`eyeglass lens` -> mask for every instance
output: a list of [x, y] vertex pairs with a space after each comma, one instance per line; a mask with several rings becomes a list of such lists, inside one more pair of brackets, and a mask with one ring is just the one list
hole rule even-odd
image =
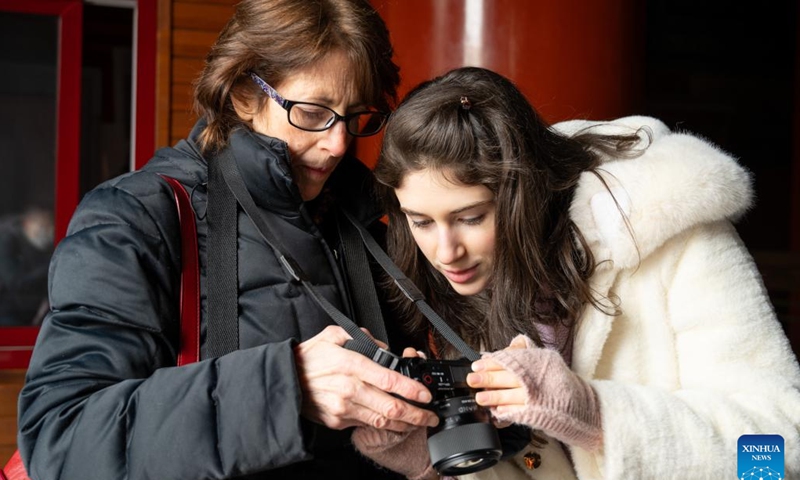
[[[289, 120], [291, 124], [299, 128], [314, 131], [322, 131], [330, 128], [337, 118], [336, 112], [326, 107], [318, 105], [302, 103], [292, 105], [289, 111]], [[385, 115], [378, 112], [367, 112], [353, 114], [347, 117], [346, 126], [348, 132], [352, 135], [360, 136], [369, 135], [376, 133], [381, 129], [385, 120]]]

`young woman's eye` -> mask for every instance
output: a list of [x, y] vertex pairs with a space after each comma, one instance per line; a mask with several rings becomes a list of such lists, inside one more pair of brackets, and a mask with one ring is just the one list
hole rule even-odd
[[415, 220], [411, 219], [410, 222], [412, 227], [415, 228], [420, 228], [420, 229], [428, 227], [433, 222], [430, 220]]
[[478, 215], [480, 216], [470, 217], [460, 219], [461, 223], [465, 224], [466, 225], [478, 225], [482, 223], [486, 216], [484, 215]]

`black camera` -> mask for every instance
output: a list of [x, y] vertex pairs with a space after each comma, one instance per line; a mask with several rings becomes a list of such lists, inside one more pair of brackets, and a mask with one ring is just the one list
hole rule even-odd
[[473, 389], [466, 384], [466, 376], [471, 370], [469, 360], [429, 360], [421, 358], [400, 358], [394, 369], [401, 373], [424, 384], [431, 392], [433, 399], [429, 404], [411, 403], [433, 411], [439, 418], [439, 425], [428, 430], [428, 446], [433, 466], [441, 475], [457, 476], [475, 472], [489, 468], [499, 461], [503, 451], [498, 432], [491, 422], [490, 414], [487, 409], [477, 404]]

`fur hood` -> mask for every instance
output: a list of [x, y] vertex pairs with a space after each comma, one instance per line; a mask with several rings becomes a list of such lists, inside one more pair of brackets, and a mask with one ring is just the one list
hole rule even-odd
[[[583, 173], [571, 204], [570, 215], [590, 246], [600, 269], [634, 267], [671, 238], [697, 225], [723, 220], [736, 221], [753, 203], [753, 192], [750, 174], [734, 158], [706, 140], [685, 132], [671, 132], [665, 124], [654, 118], [635, 116], [607, 122], [573, 120], [553, 125], [554, 130], [571, 136], [590, 128], [597, 133], [631, 134], [642, 128], [651, 136], [641, 133], [644, 154], [631, 159], [605, 158], [600, 173], [611, 191], [591, 172]], [[605, 260], [611, 260], [614, 264], [600, 264]]]

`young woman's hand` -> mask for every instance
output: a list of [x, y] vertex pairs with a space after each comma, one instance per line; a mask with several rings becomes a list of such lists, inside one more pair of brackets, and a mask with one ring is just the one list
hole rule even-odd
[[[518, 377], [513, 373], [507, 370], [499, 363], [487, 356], [472, 364], [473, 373], [468, 373], [467, 382], [470, 387], [482, 390], [476, 393], [476, 400], [480, 405], [488, 407], [495, 407], [497, 412], [524, 406], [527, 399], [527, 395]], [[525, 337], [517, 336], [505, 350], [515, 350], [527, 348]]]
[[562, 442], [589, 450], [595, 450], [601, 447], [603, 437], [600, 404], [591, 385], [571, 371], [558, 352], [550, 349], [539, 348], [527, 337], [518, 335], [506, 349], [486, 355], [472, 365], [474, 372], [469, 374], [467, 379], [469, 386], [486, 389], [476, 394], [476, 401], [480, 404], [489, 407], [497, 421], [522, 424], [540, 430]]
[[438, 419], [434, 413], [406, 402], [402, 398], [426, 403], [431, 400], [430, 392], [422, 384], [399, 373], [381, 366], [363, 355], [342, 347], [350, 337], [340, 326], [329, 326], [317, 335], [295, 347], [295, 356], [303, 397], [302, 413], [305, 417], [333, 429], [342, 429], [354, 426], [367, 426], [399, 432], [404, 432], [422, 426], [430, 426], [438, 423]]

